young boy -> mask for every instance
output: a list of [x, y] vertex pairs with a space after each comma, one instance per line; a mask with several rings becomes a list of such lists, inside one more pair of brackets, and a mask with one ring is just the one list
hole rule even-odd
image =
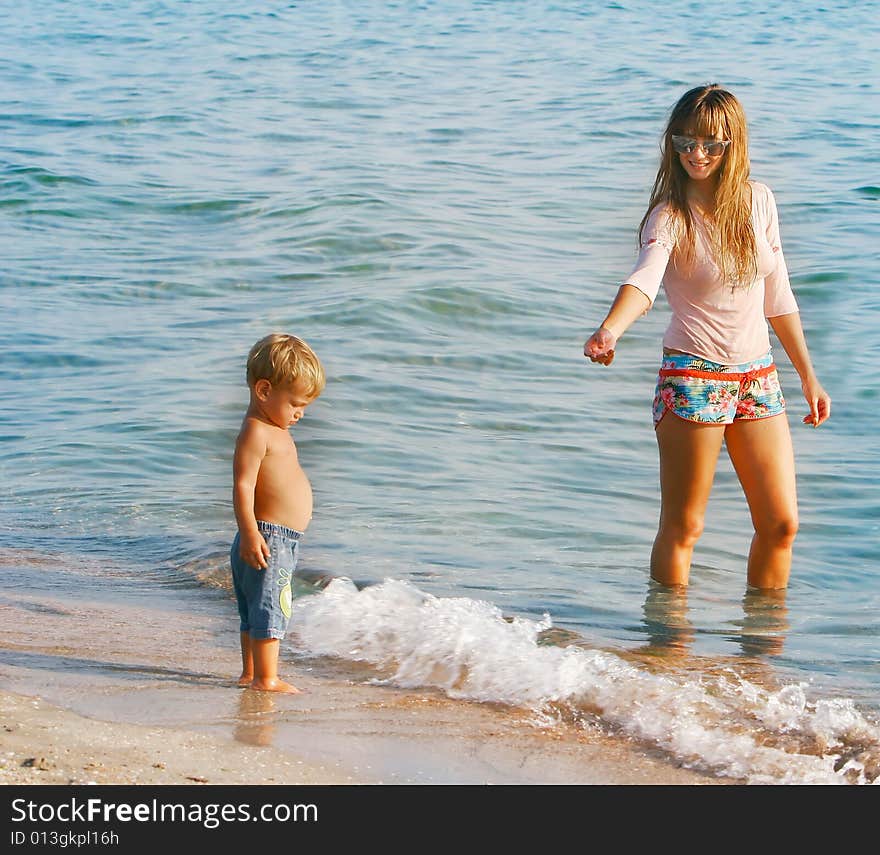
[[312, 493], [309, 481], [299, 464], [297, 450], [288, 429], [302, 417], [307, 406], [321, 393], [325, 384], [324, 368], [307, 343], [292, 335], [271, 334], [258, 341], [249, 352], [246, 371], [251, 400], [236, 441], [233, 466], [233, 505], [238, 528], [231, 550], [232, 577], [239, 611], [242, 668], [239, 686], [268, 691], [297, 693], [301, 690], [277, 677], [280, 640], [285, 636], [291, 614], [291, 584], [301, 538], [312, 516]]

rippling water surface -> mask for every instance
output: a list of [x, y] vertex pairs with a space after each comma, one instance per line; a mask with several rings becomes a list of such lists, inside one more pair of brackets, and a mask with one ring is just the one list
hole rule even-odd
[[[880, 709], [877, 385], [880, 155], [876, 6], [802, 3], [797, 17], [757, 4], [650, 3], [452, 2], [341, 2], [281, 4], [121, 2], [0, 6], [0, 230], [5, 262], [0, 278], [0, 452], [2, 541], [7, 545], [106, 556], [136, 573], [161, 566], [171, 580], [188, 561], [215, 562], [220, 573], [234, 524], [230, 501], [231, 450], [246, 399], [243, 364], [250, 344], [270, 330], [288, 330], [308, 339], [325, 361], [329, 385], [294, 434], [317, 499], [302, 570], [370, 582], [396, 578], [432, 596], [490, 602], [505, 614], [540, 621], [545, 612], [562, 636], [603, 649], [677, 656], [684, 678], [699, 682], [711, 662], [755, 663], [821, 697], [851, 699], [871, 716]], [[626, 335], [611, 369], [585, 364], [580, 350], [634, 259], [635, 234], [657, 163], [659, 133], [668, 110], [685, 88], [717, 80], [739, 94], [751, 122], [753, 175], [775, 189], [788, 263], [814, 360], [835, 404], [832, 420], [816, 432], [804, 427], [797, 377], [778, 348], [796, 448], [802, 523], [788, 595], [770, 599], [745, 592], [750, 522], [732, 467], [722, 459], [686, 599], [648, 586], [648, 559], [659, 501], [650, 402], [667, 309], [662, 301]]]

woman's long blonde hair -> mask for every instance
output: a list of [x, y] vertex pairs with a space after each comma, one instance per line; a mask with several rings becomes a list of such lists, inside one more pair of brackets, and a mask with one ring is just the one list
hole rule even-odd
[[730, 140], [717, 173], [718, 179], [714, 210], [704, 217], [715, 261], [724, 280], [733, 286], [749, 285], [757, 275], [756, 247], [751, 218], [751, 190], [748, 180], [750, 172], [746, 118], [739, 100], [716, 84], [694, 87], [684, 94], [673, 108], [661, 142], [662, 159], [653, 187], [649, 205], [638, 230], [640, 240], [651, 211], [662, 202], [671, 208], [672, 220], [678, 230], [683, 227], [683, 239], [676, 242], [677, 259], [687, 269], [694, 261], [695, 233], [694, 219], [687, 198], [688, 177], [672, 144], [672, 135], [711, 138], [720, 133], [723, 139]]

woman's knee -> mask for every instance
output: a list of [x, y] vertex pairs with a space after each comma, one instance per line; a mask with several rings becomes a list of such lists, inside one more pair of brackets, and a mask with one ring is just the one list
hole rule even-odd
[[670, 539], [677, 545], [685, 547], [693, 547], [702, 535], [704, 528], [704, 516], [695, 514], [687, 514], [675, 519], [664, 519], [661, 523], [661, 531], [664, 536]]
[[762, 538], [771, 542], [780, 547], [788, 547], [794, 542], [799, 528], [799, 522], [797, 514], [792, 514], [769, 520], [762, 520], [755, 526], [757, 534]]

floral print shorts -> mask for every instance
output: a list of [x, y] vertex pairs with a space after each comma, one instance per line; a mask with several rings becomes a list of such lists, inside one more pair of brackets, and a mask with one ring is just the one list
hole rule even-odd
[[653, 418], [655, 429], [667, 410], [686, 420], [709, 424], [729, 424], [736, 420], [751, 420], [778, 415], [786, 410], [776, 368], [771, 353], [751, 362], [735, 365], [727, 365], [709, 361], [694, 355], [664, 351], [653, 403]]

